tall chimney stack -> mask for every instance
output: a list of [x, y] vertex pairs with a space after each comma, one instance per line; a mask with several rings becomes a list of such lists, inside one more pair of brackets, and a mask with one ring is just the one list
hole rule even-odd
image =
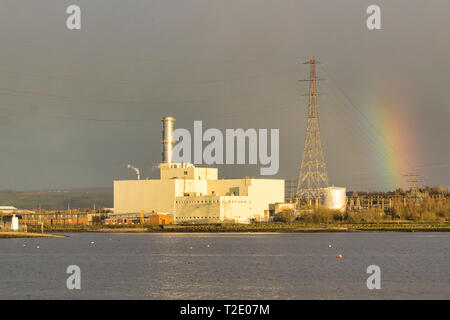
[[162, 139], [163, 149], [162, 158], [162, 162], [165, 163], [171, 164], [173, 161], [173, 146], [175, 142], [173, 139], [173, 130], [175, 119], [174, 117], [165, 117], [161, 120], [163, 123]]

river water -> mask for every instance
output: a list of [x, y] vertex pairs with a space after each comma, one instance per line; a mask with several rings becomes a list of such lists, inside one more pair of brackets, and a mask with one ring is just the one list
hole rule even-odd
[[[334, 233], [246, 234], [167, 234], [73, 233], [64, 238], [0, 239], [0, 299], [450, 299], [450, 233]], [[81, 271], [81, 290], [68, 290], [66, 286], [67, 275], [66, 270], [69, 265], [78, 265]], [[366, 273], [368, 265], [378, 265], [381, 270], [381, 290], [369, 290], [365, 282], [370, 275]], [[342, 254], [344, 258], [338, 259], [337, 254]]]

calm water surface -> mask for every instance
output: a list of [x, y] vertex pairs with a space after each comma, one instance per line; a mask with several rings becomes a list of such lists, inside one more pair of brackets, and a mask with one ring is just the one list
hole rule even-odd
[[[0, 239], [0, 299], [213, 299], [450, 299], [450, 233], [357, 233], [283, 234], [130, 234], [76, 233], [60, 239]], [[366, 286], [366, 267], [373, 264], [380, 266], [382, 275], [381, 290], [368, 290]], [[66, 285], [66, 268], [73, 263], [81, 268], [81, 290], [67, 290]], [[343, 259], [336, 259], [337, 254], [343, 254]]]

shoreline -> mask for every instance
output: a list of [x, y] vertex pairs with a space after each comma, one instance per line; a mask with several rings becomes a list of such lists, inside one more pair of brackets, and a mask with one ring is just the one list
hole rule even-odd
[[411, 233], [434, 232], [438, 233], [443, 232], [450, 232], [450, 227], [444, 228], [368, 228], [364, 229], [354, 228], [297, 228], [293, 229], [247, 230], [240, 229], [216, 230], [200, 230], [185, 228], [166, 230], [162, 229], [158, 230], [143, 228], [108, 228], [92, 229], [84, 228], [70, 229], [72, 228], [51, 230], [52, 233], [20, 232], [0, 232], [0, 239], [40, 238], [64, 238], [69, 237], [64, 233], [88, 233], [145, 234], [221, 234], [278, 234], [301, 233], [390, 233], [394, 232], [401, 233]]
[[0, 239], [7, 239], [28, 238], [64, 238], [67, 237], [63, 235], [59, 235], [44, 233], [24, 232], [14, 232], [10, 231], [12, 232], [0, 232]]
[[[44, 231], [50, 233], [67, 233], [86, 232], [109, 233], [322, 233], [345, 232], [446, 232], [450, 232], [450, 223], [426, 223], [402, 222], [394, 223], [368, 223], [346, 224], [328, 224], [320, 223], [303, 224], [297, 223], [273, 223], [239, 224], [207, 224], [185, 225], [178, 224], [170, 225], [110, 225], [106, 226], [102, 225], [83, 225], [61, 226], [49, 226], [45, 227]], [[35, 233], [41, 236], [41, 233]]]

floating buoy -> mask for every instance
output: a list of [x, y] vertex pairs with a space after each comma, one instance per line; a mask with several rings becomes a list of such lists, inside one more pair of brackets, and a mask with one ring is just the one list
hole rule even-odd
[[41, 246], [36, 246], [37, 249], [41, 248], [39, 247]]
[[210, 245], [208, 244], [205, 246], [208, 248], [210, 248]]
[[91, 246], [92, 245], [96, 243], [93, 241], [90, 242]]
[[23, 247], [26, 247], [26, 244], [23, 244]]
[[193, 247], [191, 246], [190, 245], [189, 250], [193, 250]]
[[338, 259], [342, 259], [343, 257], [343, 255], [342, 254], [338, 254], [337, 257]]
[[327, 246], [330, 248], [333, 246], [330, 244]]

